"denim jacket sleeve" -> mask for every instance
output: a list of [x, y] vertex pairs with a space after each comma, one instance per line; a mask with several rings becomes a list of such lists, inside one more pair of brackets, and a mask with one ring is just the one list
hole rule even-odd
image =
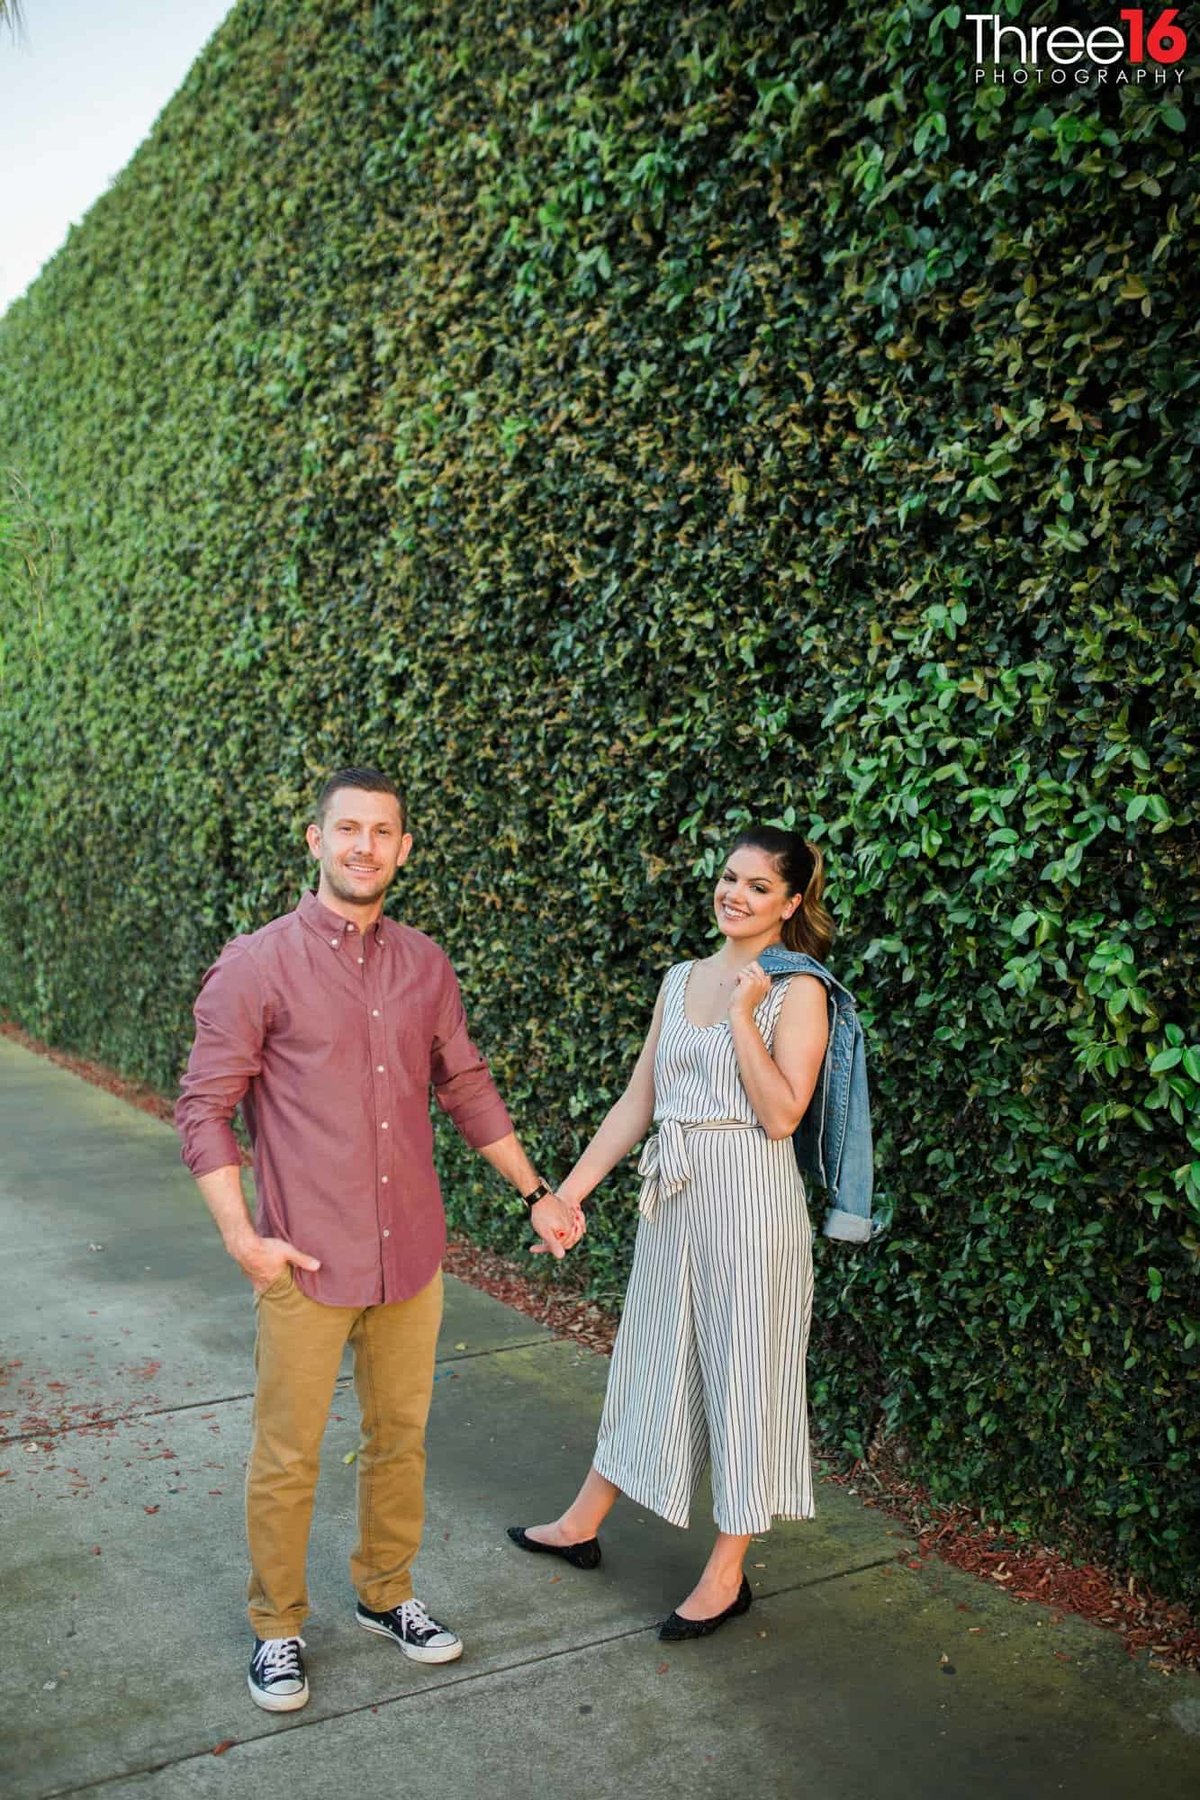
[[772, 946], [757, 959], [769, 976], [809, 973], [822, 981], [828, 996], [830, 1035], [824, 1063], [810, 1104], [794, 1135], [796, 1158], [807, 1179], [826, 1188], [828, 1207], [823, 1227], [824, 1235], [845, 1241], [869, 1243], [882, 1227], [872, 1220], [873, 1153], [864, 1038], [853, 997], [816, 959]]

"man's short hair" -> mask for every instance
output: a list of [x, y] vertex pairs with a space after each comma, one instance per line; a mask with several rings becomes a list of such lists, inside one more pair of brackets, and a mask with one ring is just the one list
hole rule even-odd
[[407, 810], [404, 795], [396, 782], [376, 769], [365, 767], [347, 767], [335, 771], [328, 776], [320, 790], [316, 803], [315, 816], [318, 826], [323, 827], [329, 802], [336, 792], [345, 788], [392, 795], [398, 803], [402, 830], [406, 828]]

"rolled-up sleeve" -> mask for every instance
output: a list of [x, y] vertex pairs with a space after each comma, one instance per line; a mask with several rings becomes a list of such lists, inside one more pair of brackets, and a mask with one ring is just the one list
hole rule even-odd
[[486, 1061], [470, 1039], [459, 984], [448, 961], [445, 966], [437, 1024], [432, 1044], [431, 1077], [437, 1103], [471, 1147], [478, 1150], [510, 1134], [514, 1127], [493, 1081]]
[[230, 1122], [251, 1081], [260, 1073], [265, 1025], [260, 981], [252, 956], [235, 939], [206, 973], [193, 1009], [196, 1031], [174, 1116], [185, 1163], [196, 1177], [240, 1161], [240, 1150]]

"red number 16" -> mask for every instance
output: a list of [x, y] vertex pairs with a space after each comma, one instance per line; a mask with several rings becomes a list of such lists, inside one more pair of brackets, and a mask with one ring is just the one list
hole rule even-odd
[[1185, 30], [1173, 24], [1178, 15], [1178, 9], [1163, 10], [1150, 29], [1148, 41], [1144, 39], [1144, 12], [1140, 8], [1121, 11], [1120, 18], [1130, 23], [1130, 60], [1135, 64], [1144, 63], [1146, 47], [1155, 62], [1166, 64], [1177, 62], [1188, 48]]

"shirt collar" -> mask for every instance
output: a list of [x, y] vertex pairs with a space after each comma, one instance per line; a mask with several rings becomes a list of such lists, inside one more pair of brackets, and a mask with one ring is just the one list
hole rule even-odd
[[[353, 942], [359, 934], [356, 926], [320, 901], [315, 891], [309, 890], [302, 896], [297, 911], [302, 921], [319, 935], [335, 949], [340, 948], [347, 935]], [[383, 932], [384, 916], [381, 914], [370, 929], [377, 943], [382, 944], [384, 940]]]

